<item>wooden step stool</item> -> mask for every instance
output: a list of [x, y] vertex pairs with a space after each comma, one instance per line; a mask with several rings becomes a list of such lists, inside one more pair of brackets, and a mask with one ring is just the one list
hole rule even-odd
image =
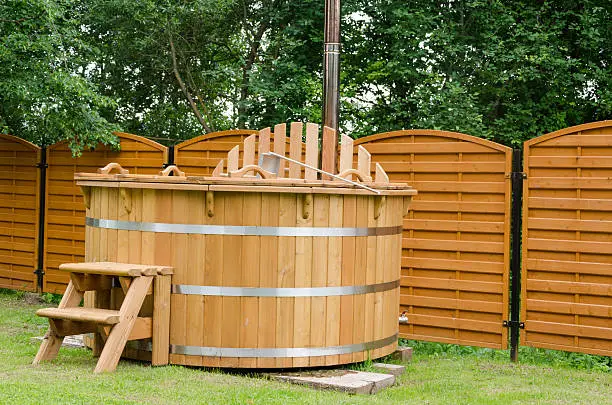
[[[59, 269], [70, 272], [70, 281], [58, 308], [41, 309], [36, 312], [37, 316], [48, 317], [50, 326], [33, 362], [34, 366], [44, 360], [51, 360], [56, 357], [65, 336], [86, 333], [100, 333], [104, 345], [94, 372], [114, 371], [118, 363], [127, 341], [152, 338], [152, 365], [168, 365], [169, 347], [170, 296], [172, 268], [163, 266], [131, 264], [108, 262], [96, 262], [94, 263], [70, 263], [60, 265]], [[79, 306], [85, 291], [109, 291], [116, 276], [125, 292], [125, 297], [119, 311], [105, 308], [84, 308]], [[146, 296], [150, 291], [153, 283], [153, 317], [142, 317], [138, 316]]]

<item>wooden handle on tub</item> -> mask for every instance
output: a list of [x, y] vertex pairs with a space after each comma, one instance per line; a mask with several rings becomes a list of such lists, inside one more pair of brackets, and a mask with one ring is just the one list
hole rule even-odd
[[162, 176], [169, 176], [171, 172], [174, 176], [182, 177], [185, 177], [185, 172], [181, 171], [176, 165], [170, 165], [158, 173]]
[[117, 169], [118, 170], [120, 174], [129, 174], [129, 170], [122, 168], [120, 164], [115, 162], [111, 162], [104, 167], [100, 168], [96, 171], [100, 174], [110, 174], [110, 173], [113, 169]]
[[248, 165], [240, 169], [228, 172], [229, 177], [244, 177], [246, 173], [253, 172], [260, 175], [262, 179], [267, 179], [276, 178], [276, 174], [268, 171], [256, 165]]
[[369, 178], [362, 173], [355, 169], [347, 169], [338, 174], [338, 176], [346, 179], [347, 178], [351, 179], [350, 178], [350, 176], [355, 175], [355, 176], [359, 181], [363, 182], [370, 181], [371, 183], [371, 178]]

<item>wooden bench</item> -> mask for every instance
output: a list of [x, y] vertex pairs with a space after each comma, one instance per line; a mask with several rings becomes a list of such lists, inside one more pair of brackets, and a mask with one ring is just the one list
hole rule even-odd
[[[58, 308], [48, 308], [37, 310], [36, 315], [49, 318], [50, 327], [33, 362], [34, 366], [42, 361], [55, 359], [65, 336], [86, 333], [99, 333], [103, 347], [94, 372], [114, 371], [128, 340], [152, 339], [152, 365], [168, 365], [169, 347], [170, 296], [172, 268], [164, 266], [118, 263], [112, 262], [96, 262], [94, 263], [70, 263], [60, 265], [59, 269], [70, 273], [70, 281]], [[118, 280], [126, 296], [119, 310], [104, 308], [84, 308], [79, 306], [85, 292], [90, 291], [102, 292], [112, 289], [114, 279]], [[138, 317], [146, 295], [153, 293], [153, 317]]]

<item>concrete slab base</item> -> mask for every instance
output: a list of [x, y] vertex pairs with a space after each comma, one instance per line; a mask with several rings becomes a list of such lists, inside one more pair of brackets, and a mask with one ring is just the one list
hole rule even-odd
[[[66, 336], [63, 341], [62, 346], [62, 347], [77, 348], [84, 348], [85, 346], [83, 342], [83, 335], [76, 335], [72, 336]], [[43, 337], [33, 337], [32, 340], [35, 341], [38, 345], [43, 339]]]
[[373, 368], [382, 373], [392, 374], [393, 375], [398, 376], [402, 375], [405, 371], [406, 370], [405, 366], [396, 364], [377, 363], [373, 363], [372, 366]]
[[395, 375], [349, 370], [322, 370], [324, 371], [280, 374], [272, 374], [271, 377], [276, 380], [314, 387], [312, 388], [335, 390], [355, 394], [373, 394], [381, 390], [394, 384], [395, 380]]
[[391, 356], [394, 360], [398, 360], [401, 362], [410, 362], [412, 358], [413, 349], [411, 347], [403, 346], [399, 346], [397, 350], [393, 353], [392, 352]]

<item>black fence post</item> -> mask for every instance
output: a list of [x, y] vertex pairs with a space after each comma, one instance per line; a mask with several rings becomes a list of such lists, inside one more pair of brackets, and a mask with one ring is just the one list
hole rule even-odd
[[511, 361], [516, 362], [518, 358], [519, 332], [525, 326], [520, 320], [521, 269], [521, 250], [522, 228], [522, 203], [524, 174], [522, 170], [522, 151], [516, 148], [513, 152], [513, 170], [511, 175], [512, 195], [511, 220], [512, 250], [510, 267], [511, 269], [511, 295], [510, 320], [507, 325], [510, 329], [510, 353]]
[[41, 161], [36, 165], [40, 170], [39, 199], [38, 235], [37, 269], [33, 273], [37, 275], [37, 289], [39, 292], [43, 292], [44, 274], [45, 274], [43, 265], [44, 261], [45, 243], [44, 237], [45, 233], [45, 208], [46, 198], [46, 173], [48, 165], [47, 162], [46, 147], [44, 144], [41, 149]]
[[167, 162], [162, 165], [163, 168], [167, 168], [169, 166], [174, 165], [174, 145], [168, 147], [168, 157]]

